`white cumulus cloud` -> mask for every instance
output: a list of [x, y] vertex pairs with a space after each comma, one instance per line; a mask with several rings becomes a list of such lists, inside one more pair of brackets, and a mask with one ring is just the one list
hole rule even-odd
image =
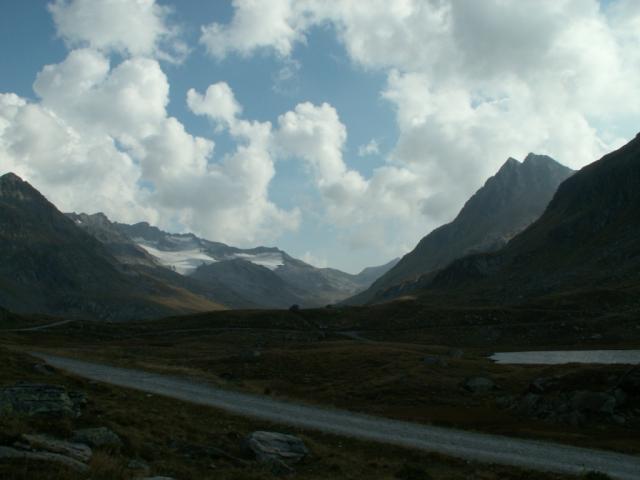
[[[201, 40], [212, 55], [221, 58], [232, 53], [247, 55], [268, 49], [289, 62], [296, 43], [305, 42], [311, 28], [331, 24], [352, 63], [370, 70], [386, 72], [387, 84], [380, 95], [394, 107], [399, 136], [385, 163], [367, 178], [349, 167], [344, 152], [346, 130], [330, 107], [303, 105], [281, 117], [279, 138], [288, 154], [305, 160], [326, 205], [328, 217], [342, 224], [359, 225], [359, 230], [351, 237], [357, 245], [388, 243], [399, 246], [409, 244], [443, 221], [450, 220], [463, 203], [509, 156], [522, 157], [530, 151], [548, 154], [570, 167], [579, 168], [624, 142], [640, 118], [640, 9], [634, 0], [618, 0], [604, 6], [595, 0], [560, 0], [546, 3], [535, 0], [448, 0], [373, 0], [365, 2], [334, 0], [281, 0], [267, 13], [253, 0], [236, 0], [231, 23], [205, 26]], [[362, 146], [358, 152], [365, 155], [368, 146]], [[263, 24], [255, 26], [259, 14]]]
[[48, 5], [56, 26], [58, 34], [71, 48], [86, 47], [108, 52], [112, 51], [133, 56], [152, 56], [165, 60], [180, 62], [188, 52], [186, 45], [179, 38], [177, 27], [170, 25], [168, 18], [171, 13], [171, 8], [157, 4], [155, 0], [55, 0]]
[[[34, 84], [34, 89], [41, 99], [34, 104], [11, 94], [3, 95], [0, 113], [0, 164], [4, 171], [14, 170], [38, 186], [55, 203], [65, 210], [103, 211], [114, 219], [131, 222], [146, 219], [168, 229], [183, 228], [217, 240], [246, 245], [265, 242], [298, 225], [300, 212], [280, 210], [268, 197], [268, 186], [276, 172], [269, 149], [272, 125], [236, 119], [241, 109], [228, 86], [220, 84], [210, 87], [205, 96], [190, 91], [189, 102], [196, 111], [224, 117], [237, 144], [235, 152], [222, 158], [214, 158], [214, 141], [187, 133], [181, 122], [167, 113], [169, 84], [156, 59], [131, 57], [112, 67], [105, 53], [86, 48], [72, 51], [62, 63], [43, 67]], [[221, 89], [222, 111], [211, 95]]]

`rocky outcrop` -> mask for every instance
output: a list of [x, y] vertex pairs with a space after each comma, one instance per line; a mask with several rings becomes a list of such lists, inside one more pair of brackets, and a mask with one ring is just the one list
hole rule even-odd
[[37, 434], [23, 434], [20, 439], [21, 441], [15, 445], [20, 445], [33, 450], [39, 450], [62, 455], [84, 463], [89, 462], [92, 456], [92, 451], [90, 447], [82, 443], [73, 443], [53, 438], [49, 436]]
[[122, 447], [123, 443], [120, 437], [113, 431], [105, 427], [97, 427], [95, 428], [90, 428], [75, 430], [72, 439], [72, 441], [88, 445], [92, 447], [118, 449]]
[[633, 378], [638, 369], [630, 369], [620, 377], [610, 376], [604, 381], [600, 377], [599, 382], [601, 386], [599, 390], [593, 389], [584, 379], [576, 384], [576, 379], [557, 377], [542, 377], [532, 380], [526, 391], [519, 395], [504, 395], [497, 398], [498, 405], [515, 413], [520, 416], [537, 419], [553, 423], [562, 423], [577, 426], [595, 423], [601, 424], [606, 423], [626, 424], [637, 420], [640, 413], [640, 392], [635, 391], [633, 383], [628, 380]]
[[298, 437], [291, 435], [273, 432], [263, 431], [257, 431], [248, 435], [244, 442], [245, 448], [253, 453], [258, 461], [263, 462], [269, 462], [273, 460], [294, 463], [307, 456], [309, 452], [303, 441]]
[[0, 459], [22, 459], [32, 461], [42, 461], [58, 463], [72, 469], [82, 472], [88, 471], [88, 465], [69, 457], [60, 454], [47, 452], [36, 451], [36, 452], [17, 449], [10, 447], [0, 446]]
[[496, 388], [495, 382], [489, 378], [485, 377], [475, 376], [477, 377], [472, 377], [465, 380], [462, 386], [467, 391], [475, 394], [479, 394], [486, 393], [490, 392]]
[[60, 386], [44, 384], [23, 383], [8, 387], [0, 388], [0, 414], [21, 414], [29, 416], [38, 415], [55, 415], [76, 417], [80, 416], [82, 406], [85, 402], [84, 394], [77, 392], [72, 392]]

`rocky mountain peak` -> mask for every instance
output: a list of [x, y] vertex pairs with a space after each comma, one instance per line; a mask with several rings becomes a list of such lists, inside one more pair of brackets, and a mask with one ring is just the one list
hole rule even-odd
[[17, 200], [38, 199], [44, 199], [44, 197], [34, 188], [27, 182], [12, 172], [10, 172], [0, 176], [0, 198]]
[[555, 165], [561, 165], [550, 157], [546, 155], [535, 154], [531, 152], [524, 158], [523, 164], [546, 165], [552, 164]]
[[414, 250], [401, 259], [395, 266], [373, 284], [371, 288], [356, 298], [354, 303], [365, 303], [396, 286], [442, 268], [452, 261], [469, 253], [494, 251], [500, 248], [539, 217], [546, 208], [560, 184], [574, 173], [548, 156], [530, 153], [522, 163], [511, 157], [499, 169], [465, 204], [454, 221], [436, 229], [422, 239]]

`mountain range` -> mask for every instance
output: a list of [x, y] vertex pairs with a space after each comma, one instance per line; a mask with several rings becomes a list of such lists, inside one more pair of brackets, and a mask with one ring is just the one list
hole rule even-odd
[[228, 287], [244, 300], [240, 302], [226, 302], [231, 306], [245, 308], [255, 306], [274, 308], [285, 308], [295, 304], [308, 307], [324, 306], [341, 300], [368, 287], [376, 278], [394, 265], [397, 259], [378, 267], [370, 267], [355, 275], [329, 268], [317, 268], [293, 257], [276, 247], [258, 247], [250, 249], [243, 249], [204, 239], [191, 233], [181, 234], [169, 233], [143, 222], [132, 225], [109, 222], [103, 214], [68, 214], [78, 226], [108, 242], [114, 254], [123, 256], [122, 261], [140, 261], [139, 251], [154, 262], [180, 274], [185, 278], [194, 279], [208, 285], [218, 282]]
[[537, 219], [542, 213], [561, 183], [572, 175], [573, 171], [547, 156], [530, 153], [522, 163], [510, 157], [494, 176], [490, 177], [486, 182], [466, 203], [453, 221], [434, 230], [423, 238], [413, 250], [402, 258], [394, 267], [375, 281], [370, 288], [347, 301], [356, 304], [388, 300], [405, 293], [415, 281], [423, 275], [439, 270], [454, 260], [471, 253], [496, 251], [501, 248], [512, 238]]
[[435, 230], [420, 241], [416, 249], [400, 260], [353, 275], [333, 269], [313, 267], [272, 246], [242, 249], [204, 239], [192, 234], [170, 234], [144, 222], [133, 225], [111, 222], [104, 214], [62, 213], [31, 185], [10, 173], [0, 177], [0, 307], [11, 311], [113, 319], [143, 318], [225, 308], [285, 308], [293, 304], [308, 307], [333, 303], [355, 294], [348, 302], [375, 303], [410, 295], [424, 300], [478, 302], [487, 304], [518, 303], [541, 297], [606, 289], [614, 290], [636, 304], [640, 273], [640, 136], [576, 173], [545, 156], [529, 154], [522, 163], [510, 158], [466, 203], [454, 221]]
[[0, 306], [16, 312], [53, 314], [118, 320], [132, 318], [144, 318], [225, 308], [286, 308], [294, 304], [306, 307], [323, 306], [343, 299], [369, 286], [377, 273], [383, 273], [394, 264], [366, 269], [356, 276], [330, 268], [316, 268], [276, 248], [241, 249], [203, 239], [191, 234], [171, 234], [144, 223], [129, 225], [111, 222], [104, 214], [62, 213], [31, 185], [11, 172], [0, 177]]
[[152, 273], [119, 262], [100, 241], [79, 228], [34, 188], [11, 172], [0, 177], [0, 306], [18, 312], [61, 314], [116, 319], [167, 315], [179, 311], [194, 311], [223, 308], [217, 302], [195, 295], [179, 286], [155, 277]]

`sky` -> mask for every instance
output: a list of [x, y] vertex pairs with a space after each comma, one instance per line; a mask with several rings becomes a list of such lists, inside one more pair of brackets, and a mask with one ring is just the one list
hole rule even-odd
[[188, 232], [240, 247], [276, 246], [314, 265], [354, 272], [407, 253], [430, 230], [453, 219], [466, 200], [510, 157], [522, 159], [530, 152], [549, 155], [573, 169], [582, 167], [634, 137], [640, 128], [640, 3], [636, 0], [359, 0], [0, 0], [0, 175], [11, 170], [30, 182], [63, 211], [104, 212], [113, 220], [130, 223], [146, 221], [172, 232]]

